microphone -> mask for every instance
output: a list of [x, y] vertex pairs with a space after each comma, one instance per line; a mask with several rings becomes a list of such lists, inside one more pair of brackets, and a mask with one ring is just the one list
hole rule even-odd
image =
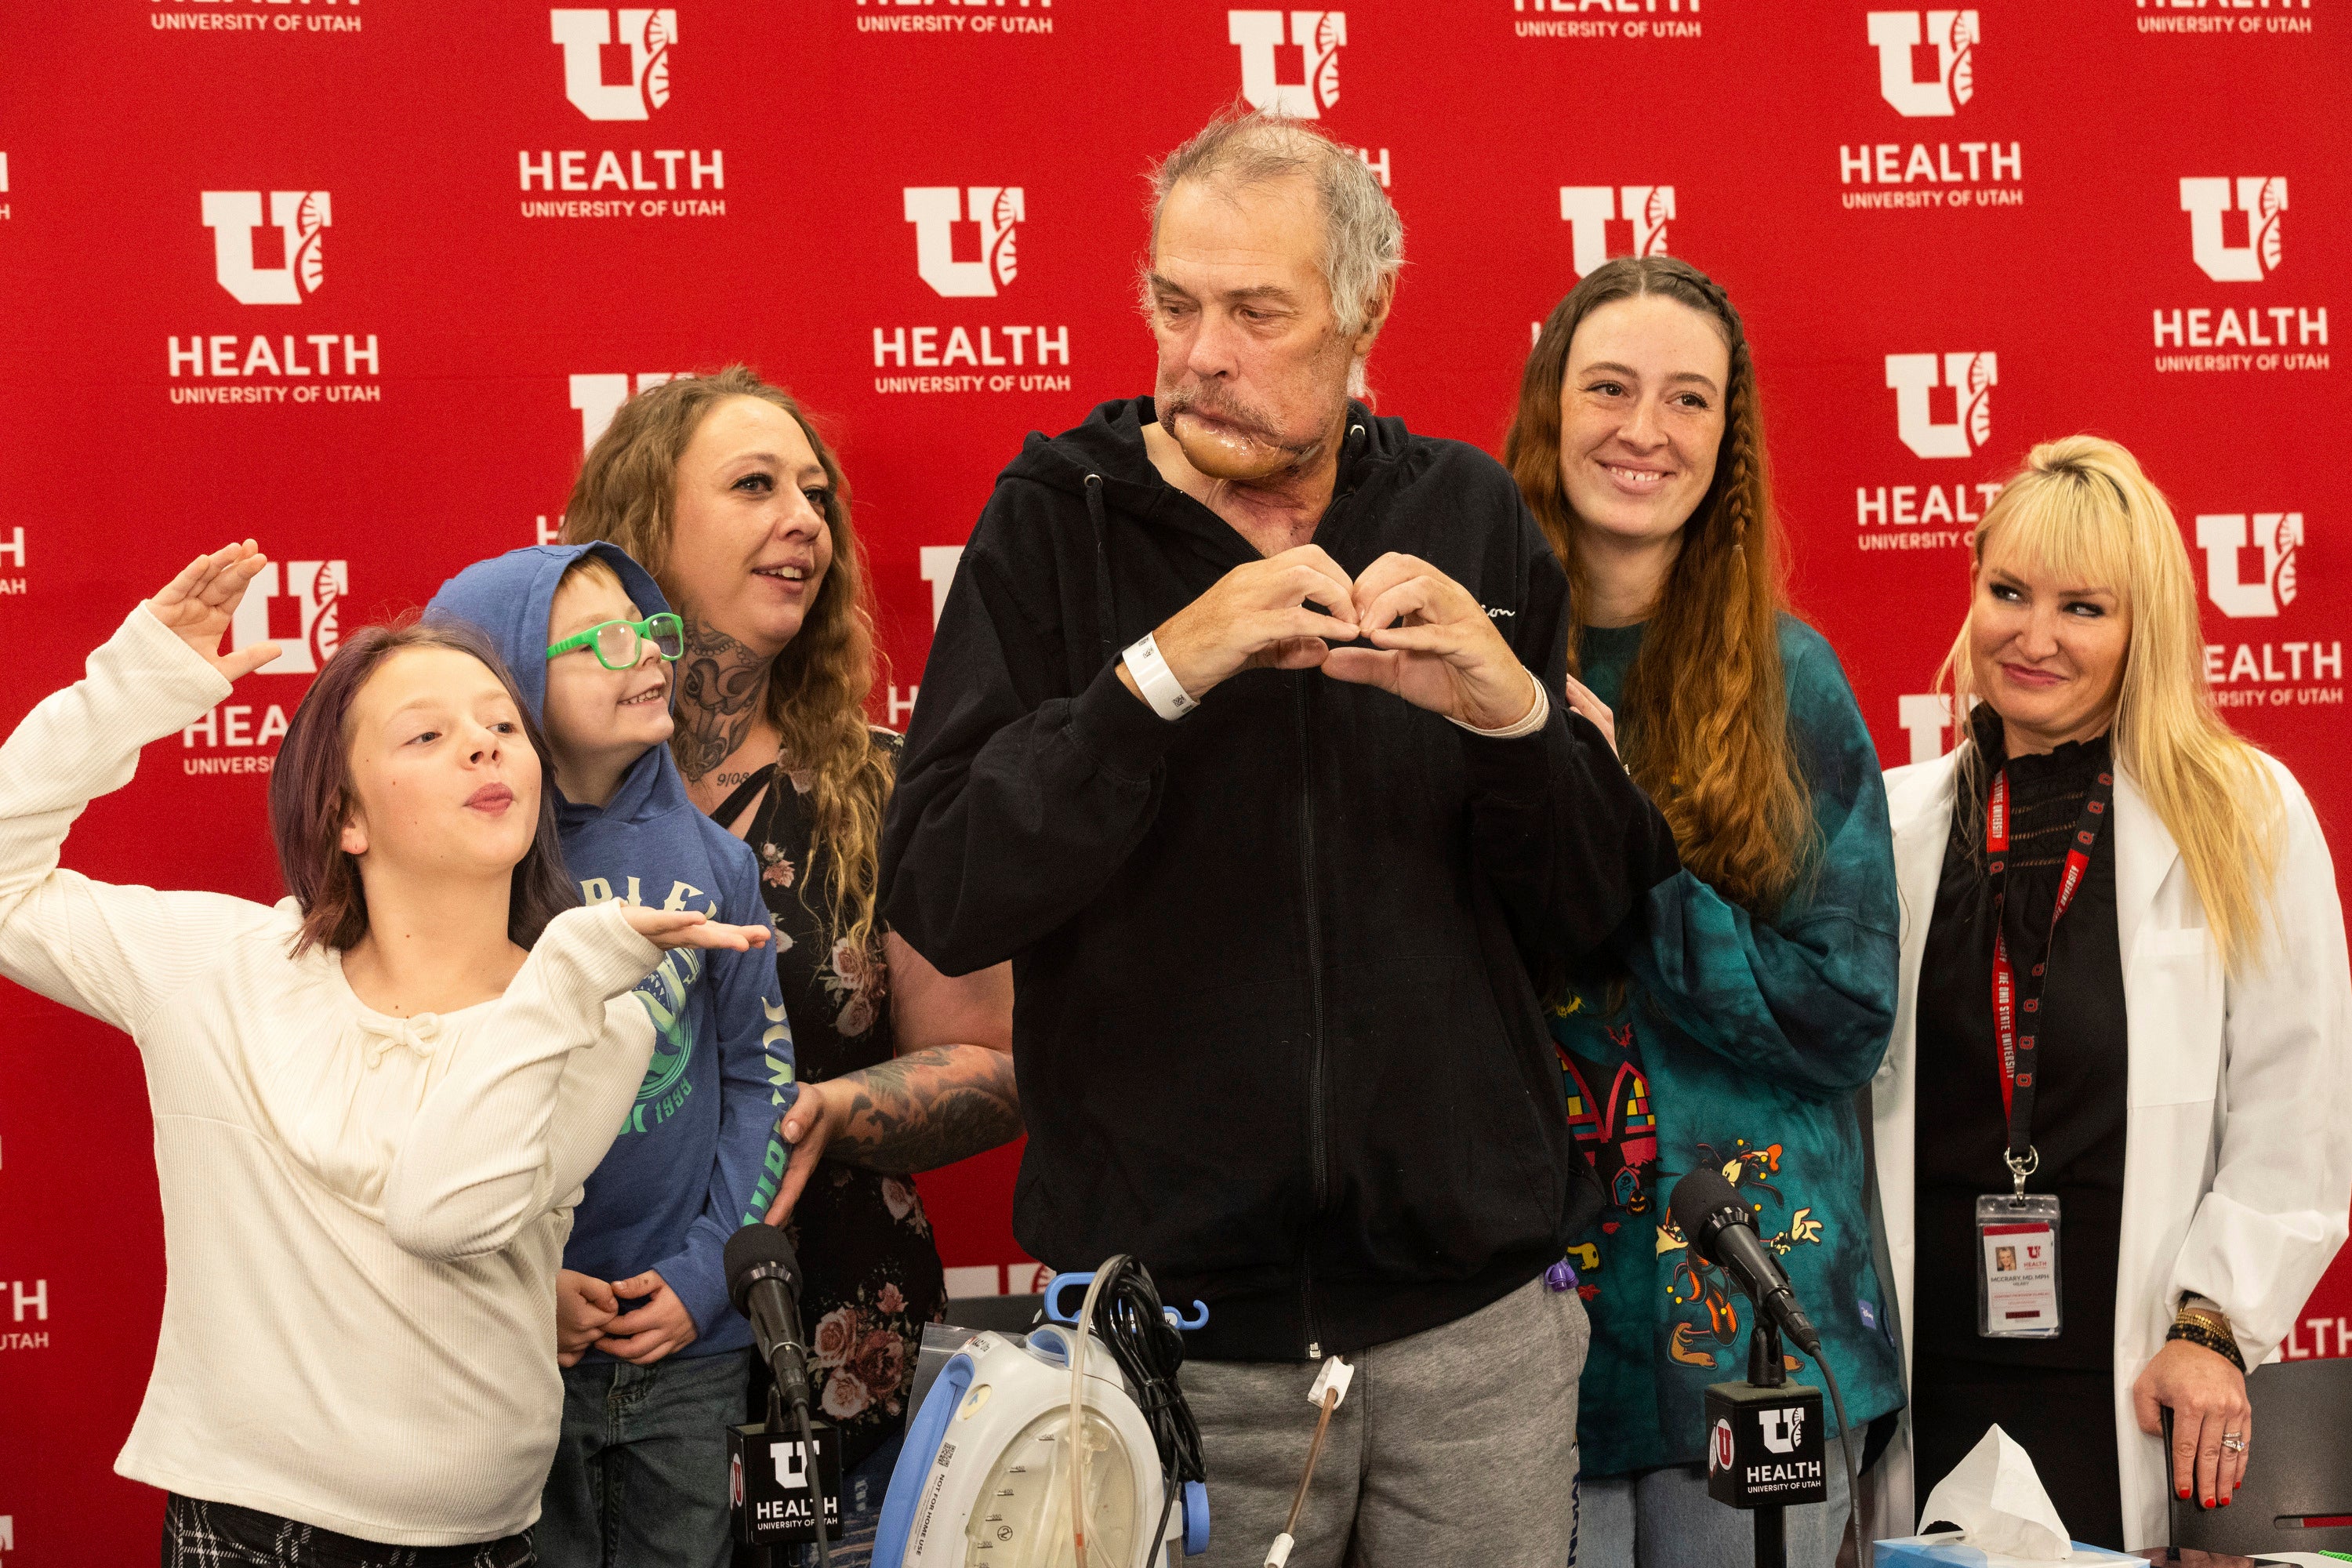
[[1688, 1173], [1675, 1184], [1669, 1204], [1671, 1216], [1698, 1259], [1725, 1268], [1761, 1310], [1774, 1319], [1786, 1335], [1811, 1356], [1821, 1359], [1821, 1337], [1804, 1314], [1786, 1275], [1757, 1233], [1754, 1213], [1717, 1171], [1702, 1166]]
[[761, 1356], [772, 1370], [780, 1394], [788, 1405], [802, 1413], [808, 1409], [810, 1394], [806, 1373], [806, 1348], [800, 1340], [798, 1299], [803, 1278], [794, 1253], [783, 1231], [758, 1221], [742, 1226], [727, 1241], [722, 1258], [732, 1305], [751, 1321]]
[[773, 1373], [777, 1395], [791, 1409], [807, 1462], [807, 1482], [815, 1524], [814, 1542], [819, 1568], [831, 1568], [827, 1513], [823, 1496], [824, 1484], [810, 1413], [810, 1392], [806, 1371], [807, 1350], [800, 1339], [798, 1300], [804, 1279], [792, 1246], [782, 1230], [756, 1221], [741, 1227], [727, 1241], [722, 1259], [731, 1302], [751, 1322], [760, 1354]]

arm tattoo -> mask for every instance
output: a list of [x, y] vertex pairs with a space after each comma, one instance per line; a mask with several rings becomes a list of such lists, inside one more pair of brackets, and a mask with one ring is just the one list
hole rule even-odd
[[684, 616], [685, 637], [673, 752], [682, 773], [690, 782], [698, 782], [737, 749], [751, 727], [764, 691], [769, 665], [749, 647], [689, 613]]
[[916, 1052], [831, 1080], [852, 1094], [846, 1125], [830, 1141], [824, 1155], [853, 1166], [895, 1173], [930, 1170], [1003, 1144], [1024, 1131], [1011, 1055], [973, 1045], [945, 1045]]

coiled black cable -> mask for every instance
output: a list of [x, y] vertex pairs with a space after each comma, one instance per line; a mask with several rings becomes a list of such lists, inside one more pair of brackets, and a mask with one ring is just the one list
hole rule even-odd
[[1147, 1267], [1123, 1253], [1105, 1261], [1090, 1332], [1103, 1342], [1136, 1393], [1137, 1405], [1152, 1436], [1160, 1461], [1164, 1495], [1163, 1510], [1150, 1541], [1163, 1540], [1167, 1520], [1185, 1481], [1206, 1481], [1199, 1430], [1180, 1386], [1179, 1372], [1186, 1354], [1181, 1332], [1168, 1318]]

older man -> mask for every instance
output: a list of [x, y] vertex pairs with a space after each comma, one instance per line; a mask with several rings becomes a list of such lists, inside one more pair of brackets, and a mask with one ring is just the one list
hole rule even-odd
[[1359, 1368], [1301, 1523], [1294, 1562], [1563, 1563], [1570, 1543], [1576, 1388], [1588, 1328], [1567, 1274], [1546, 1275], [1599, 1197], [1569, 1131], [1538, 989], [1676, 867], [1670, 833], [1597, 731], [1559, 702], [1570, 626], [1563, 574], [1505, 470], [1472, 447], [1417, 436], [1349, 399], [1394, 296], [1402, 230], [1376, 179], [1347, 149], [1297, 123], [1250, 116], [1214, 122], [1159, 168], [1144, 301], [1160, 355], [1154, 395], [1106, 404], [1061, 437], [1034, 437], [1003, 473], [964, 554], [926, 671], [883, 847], [883, 884], [894, 928], [946, 973], [1015, 963], [1015, 1055], [1029, 1138], [1016, 1194], [1016, 1235], [1040, 1260], [1077, 1270], [1123, 1250], [1145, 1260], [1169, 1300], [1209, 1303], [1183, 1381], [1204, 1436], [1218, 1562], [1256, 1564], [1281, 1527], [1316, 1415], [1304, 1398], [1319, 1360], [1341, 1353]]

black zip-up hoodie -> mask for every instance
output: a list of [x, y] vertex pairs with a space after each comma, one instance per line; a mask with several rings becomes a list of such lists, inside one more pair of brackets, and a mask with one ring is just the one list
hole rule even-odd
[[926, 668], [882, 846], [882, 889], [893, 927], [945, 973], [1014, 962], [1014, 1051], [1029, 1140], [1015, 1190], [1015, 1236], [1055, 1269], [1090, 1269], [1114, 1251], [1141, 1258], [1171, 1303], [1205, 1300], [1212, 1318], [1188, 1342], [1196, 1357], [1269, 1361], [1350, 1352], [1457, 1320], [1534, 1278], [1599, 1208], [1597, 1182], [1574, 1145], [1536, 981], [1600, 944], [1647, 888], [1677, 869], [1671, 833], [1594, 729], [1560, 702], [1569, 628], [1565, 577], [1507, 473], [1486, 455], [1350, 405], [1335, 492], [1315, 540], [1352, 576], [1391, 550], [1417, 554], [1470, 590], [1552, 696], [1551, 717], [1528, 738], [1486, 740], [1381, 689], [1305, 671], [1246, 670], [1217, 685], [1184, 720], [1163, 721], [1118, 679], [1118, 654], [1257, 553], [1238, 531], [1158, 475], [1142, 442], [1150, 398], [1108, 403], [1059, 438], [1034, 435], [1001, 478], [962, 557]]

